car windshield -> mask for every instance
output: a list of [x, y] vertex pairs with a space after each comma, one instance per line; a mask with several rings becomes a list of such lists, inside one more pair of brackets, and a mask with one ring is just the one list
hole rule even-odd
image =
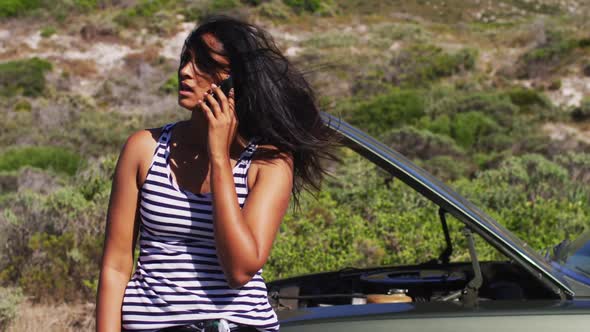
[[573, 242], [557, 247], [552, 256], [552, 260], [571, 270], [590, 278], [590, 229], [589, 229]]

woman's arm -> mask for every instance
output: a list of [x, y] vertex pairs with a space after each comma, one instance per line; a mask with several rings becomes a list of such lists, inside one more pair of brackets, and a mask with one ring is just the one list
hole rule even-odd
[[290, 156], [285, 155], [270, 162], [259, 164], [255, 182], [248, 195], [244, 207], [240, 210], [229, 160], [212, 160], [211, 180], [213, 195], [213, 209], [215, 238], [219, 259], [231, 288], [237, 288], [246, 284], [265, 263], [268, 258], [277, 232], [288, 207], [293, 183], [293, 162]]
[[96, 332], [121, 331], [121, 309], [124, 292], [131, 275], [133, 266], [133, 254], [138, 225], [136, 212], [138, 204], [138, 173], [142, 153], [146, 152], [146, 146], [151, 138], [151, 134], [147, 131], [139, 131], [130, 136], [123, 147], [118, 160], [113, 180], [107, 216], [105, 240], [98, 287], [96, 311]]
[[277, 232], [288, 207], [293, 185], [293, 160], [291, 155], [283, 154], [273, 160], [259, 165], [254, 185], [249, 193], [244, 206], [240, 211], [229, 156], [229, 148], [237, 130], [237, 120], [235, 110], [234, 89], [230, 89], [229, 96], [225, 96], [219, 87], [213, 84], [212, 89], [219, 99], [220, 103], [211, 95], [205, 95], [210, 107], [203, 101], [199, 101], [200, 108], [208, 122], [208, 151], [211, 167], [211, 185], [213, 200], [214, 233], [219, 261], [230, 287], [238, 288], [246, 284], [265, 263], [268, 257]]

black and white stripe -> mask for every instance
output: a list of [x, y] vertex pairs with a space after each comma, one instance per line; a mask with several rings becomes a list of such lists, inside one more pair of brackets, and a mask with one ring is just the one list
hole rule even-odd
[[[260, 332], [278, 331], [280, 326], [276, 315], [268, 301], [266, 285], [260, 269], [250, 282], [238, 289], [230, 289], [217, 258], [213, 229], [211, 193], [197, 194], [179, 188], [172, 178], [169, 162], [170, 151], [169, 142], [175, 122], [164, 126], [145, 181], [140, 191], [140, 252], [135, 273], [127, 285], [122, 306], [122, 324], [125, 331], [151, 331], [171, 326], [189, 324], [197, 320], [225, 318], [235, 328], [236, 324], [255, 326]], [[254, 139], [246, 147], [233, 170], [234, 181], [239, 204], [242, 208], [248, 194], [247, 175], [252, 155], [257, 148]]]

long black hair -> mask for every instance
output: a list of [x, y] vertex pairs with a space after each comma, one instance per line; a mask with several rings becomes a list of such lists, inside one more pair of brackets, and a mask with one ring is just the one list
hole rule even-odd
[[[235, 96], [235, 107], [238, 120], [238, 134], [247, 140], [258, 137], [258, 144], [268, 144], [276, 146], [278, 150], [261, 148], [256, 151], [257, 158], [266, 159], [276, 158], [281, 153], [291, 153], [294, 160], [293, 196], [295, 207], [299, 207], [299, 198], [302, 189], [319, 191], [324, 176], [329, 174], [322, 160], [340, 161], [333, 149], [338, 146], [337, 138], [321, 119], [314, 91], [304, 77], [303, 73], [293, 66], [277, 47], [271, 35], [260, 27], [226, 15], [211, 15], [204, 18], [186, 39], [181, 54], [179, 70], [189, 61], [198, 60], [199, 69], [217, 79], [216, 74], [229, 70], [233, 80]], [[207, 33], [213, 34], [222, 44], [222, 50], [213, 50], [203, 41], [202, 36]], [[230, 64], [230, 68], [214, 59], [210, 54], [217, 54], [227, 58]]]

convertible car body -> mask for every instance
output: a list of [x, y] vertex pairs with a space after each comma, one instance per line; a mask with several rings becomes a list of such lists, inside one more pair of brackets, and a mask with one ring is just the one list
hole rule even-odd
[[[306, 275], [273, 281], [267, 284], [270, 299], [281, 321], [281, 332], [298, 331], [455, 331], [521, 331], [533, 328], [537, 331], [590, 331], [590, 233], [586, 233], [575, 242], [559, 244], [551, 254], [541, 255], [463, 197], [395, 151], [336, 117], [323, 112], [323, 120], [342, 138], [342, 143], [402, 181], [436, 205], [447, 246], [437, 261], [411, 266], [388, 266], [358, 269], [354, 268]], [[446, 215], [451, 215], [464, 224], [463, 234], [469, 247], [470, 261], [461, 263], [449, 262], [452, 246], [446, 221]], [[508, 261], [479, 262], [473, 241], [474, 232], [506, 256]]]

